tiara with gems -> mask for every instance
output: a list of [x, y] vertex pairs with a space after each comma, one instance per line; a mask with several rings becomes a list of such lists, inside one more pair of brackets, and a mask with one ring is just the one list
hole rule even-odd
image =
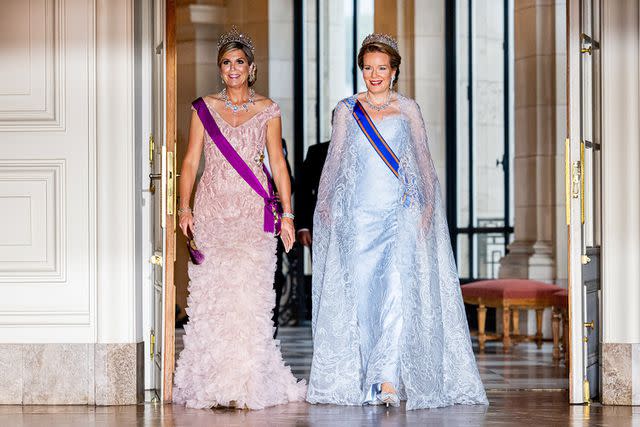
[[397, 52], [399, 51], [398, 46], [397, 40], [390, 36], [390, 35], [378, 33], [372, 33], [365, 38], [363, 42], [361, 48], [368, 44], [379, 42], [385, 44], [389, 46]]
[[229, 32], [221, 35], [218, 40], [217, 46], [219, 51], [222, 46], [230, 43], [237, 42], [249, 48], [251, 52], [255, 54], [255, 48], [252, 39], [247, 35], [243, 33], [239, 32], [238, 28], [234, 25]]

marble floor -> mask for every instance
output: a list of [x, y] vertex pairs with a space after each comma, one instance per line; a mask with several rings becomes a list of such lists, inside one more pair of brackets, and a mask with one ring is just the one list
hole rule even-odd
[[[0, 406], [0, 426], [129, 426], [310, 426], [476, 426], [608, 426], [615, 427], [640, 426], [640, 407], [606, 407], [596, 404], [589, 406], [568, 406], [566, 370], [551, 363], [550, 344], [538, 350], [532, 344], [519, 344], [511, 355], [502, 355], [500, 346], [491, 344], [485, 354], [477, 356], [480, 371], [488, 391], [490, 406], [457, 406], [428, 410], [406, 411], [404, 407], [387, 409], [379, 406], [347, 407], [328, 405], [312, 405], [302, 402], [278, 406], [259, 411], [227, 410], [196, 410], [179, 406], [146, 403], [134, 406], [95, 407], [85, 406]], [[287, 362], [298, 377], [308, 378], [311, 353], [311, 336], [309, 328], [282, 328], [279, 335], [282, 351]], [[177, 331], [176, 351], [182, 348], [182, 331]]]
[[293, 403], [269, 408], [259, 411], [225, 410], [197, 410], [175, 405], [146, 404], [134, 406], [99, 407], [77, 406], [0, 406], [0, 426], [22, 427], [61, 426], [71, 427], [98, 426], [161, 426], [172, 427], [247, 426], [251, 427], [352, 426], [446, 426], [450, 427], [501, 426], [541, 426], [591, 426], [624, 427], [640, 426], [640, 407], [571, 406], [567, 404], [567, 395], [565, 391], [489, 391], [490, 406], [458, 406], [427, 410], [405, 411], [404, 407], [387, 409], [379, 406], [355, 407]]
[[[509, 354], [504, 354], [500, 342], [488, 342], [485, 354], [476, 354], [479, 370], [485, 387], [489, 390], [536, 390], [559, 391], [568, 389], [568, 373], [564, 365], [557, 365], [552, 362], [552, 343], [545, 343], [539, 351], [534, 343], [521, 343], [514, 347], [513, 352]], [[291, 367], [294, 374], [297, 378], [304, 378], [308, 380], [312, 354], [311, 328], [305, 327], [285, 327], [280, 329], [278, 336], [285, 361]], [[176, 355], [182, 348], [182, 340], [183, 330], [179, 328], [176, 332]]]

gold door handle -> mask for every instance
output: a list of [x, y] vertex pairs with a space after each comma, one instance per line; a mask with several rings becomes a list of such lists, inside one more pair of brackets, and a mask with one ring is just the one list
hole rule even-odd
[[155, 180], [159, 180], [162, 178], [162, 174], [156, 173], [150, 173], [149, 176], [150, 181], [149, 190], [151, 194], [155, 194], [156, 187], [154, 181]]
[[587, 328], [594, 329], [594, 322], [593, 320], [589, 322], [585, 322], [584, 324], [584, 327]]
[[174, 215], [175, 199], [175, 157], [173, 152], [169, 151], [167, 154], [167, 215]]
[[581, 224], [585, 224], [585, 145], [584, 141], [581, 141], [580, 148], [580, 172], [579, 176], [580, 184], [580, 206], [581, 220]]
[[571, 193], [571, 178], [570, 155], [570, 139], [566, 137], [565, 144], [565, 199], [566, 221], [566, 225], [570, 225], [570, 221], [571, 215], [570, 211]]
[[150, 135], [149, 138], [149, 162], [152, 167], [154, 163], [154, 154], [155, 146], [154, 139], [153, 135]]
[[564, 181], [565, 209], [565, 213], [567, 221], [567, 225], [571, 225], [571, 154], [570, 145], [571, 141], [568, 138], [564, 140]]
[[151, 330], [150, 335], [150, 360], [154, 360], [155, 346], [155, 334], [154, 330]]
[[154, 254], [154, 255], [150, 257], [149, 262], [154, 265], [161, 266], [162, 266], [162, 256], [157, 254]]
[[599, 42], [594, 40], [589, 36], [586, 34], [582, 33], [581, 36], [581, 53], [584, 54], [592, 55], [593, 51], [599, 49]]
[[575, 161], [572, 165], [571, 178], [571, 186], [572, 184], [571, 193], [571, 197], [575, 199], [579, 198], [581, 194], [581, 165], [579, 161]]

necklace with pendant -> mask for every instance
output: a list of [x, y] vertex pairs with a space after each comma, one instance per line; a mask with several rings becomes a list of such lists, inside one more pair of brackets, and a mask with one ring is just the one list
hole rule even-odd
[[254, 97], [255, 99], [255, 92], [251, 87], [249, 90], [249, 98], [246, 102], [239, 105], [232, 103], [228, 96], [226, 88], [224, 88], [220, 93], [221, 98], [224, 102], [225, 108], [230, 109], [233, 114], [237, 114], [241, 109], [248, 113], [249, 106], [255, 104]]
[[375, 105], [370, 99], [368, 90], [365, 94], [365, 100], [369, 107], [376, 111], [380, 111], [385, 109], [390, 105], [391, 101], [391, 91], [389, 91], [387, 98], [387, 99], [384, 103], [380, 105]]

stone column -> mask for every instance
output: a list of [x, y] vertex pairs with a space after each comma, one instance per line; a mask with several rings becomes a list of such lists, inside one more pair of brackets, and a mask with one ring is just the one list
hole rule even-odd
[[401, 72], [398, 84], [398, 90], [407, 97], [415, 97], [415, 80], [414, 65], [415, 53], [414, 49], [415, 43], [415, 30], [414, 32], [415, 11], [414, 0], [375, 0], [374, 27], [374, 31], [380, 33], [389, 34], [398, 40], [400, 53], [402, 58]]
[[413, 0], [376, 0], [375, 5], [374, 27], [375, 31], [389, 34], [398, 39], [402, 63], [398, 90], [406, 96], [414, 98], [421, 107], [428, 132], [432, 157], [444, 192], [446, 184], [445, 134], [445, 101], [444, 48], [445, 44], [444, 25], [444, 0], [417, 1]]
[[[567, 237], [564, 219], [564, 140], [566, 133], [566, 41], [565, 0], [515, 0], [514, 10], [515, 94], [515, 149], [514, 158], [515, 240], [508, 247], [508, 254], [501, 259], [499, 277], [532, 279], [566, 285], [566, 265]], [[535, 314], [531, 311], [520, 317], [521, 332], [532, 334], [535, 330]], [[550, 313], [545, 313], [543, 330], [545, 335], [550, 335]]]
[[515, 0], [515, 160], [513, 165], [515, 173], [515, 241], [509, 245], [509, 252], [500, 262], [500, 278], [523, 278], [554, 282], [557, 276], [555, 253], [566, 253], [566, 233], [560, 212], [564, 210], [561, 191], [564, 185], [557, 186], [557, 180], [563, 178], [562, 164], [566, 124], [565, 63], [565, 1], [536, 0], [532, 1]]

